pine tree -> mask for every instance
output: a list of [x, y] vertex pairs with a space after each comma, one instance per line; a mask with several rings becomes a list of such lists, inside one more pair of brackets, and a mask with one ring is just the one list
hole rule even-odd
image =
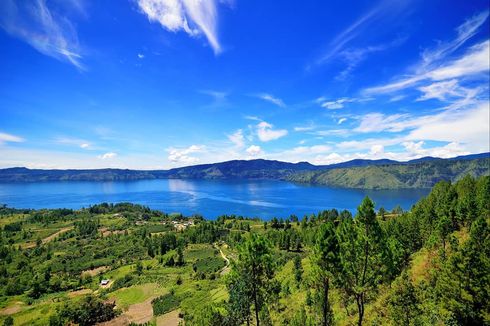
[[330, 288], [337, 278], [339, 270], [339, 245], [333, 222], [330, 221], [321, 225], [318, 231], [316, 244], [315, 244], [313, 257], [314, 269], [314, 284], [317, 289], [321, 303], [322, 325], [326, 326], [331, 324], [332, 317], [331, 306], [329, 299], [329, 294]]
[[367, 196], [358, 208], [357, 214], [354, 221], [344, 220], [339, 229], [340, 247], [340, 263], [342, 269], [340, 273], [340, 283], [346, 295], [355, 299], [358, 312], [358, 325], [362, 325], [365, 305], [369, 298], [369, 295], [376, 291], [386, 272], [389, 265], [389, 257], [384, 235], [376, 218], [376, 214], [374, 210], [374, 204]]

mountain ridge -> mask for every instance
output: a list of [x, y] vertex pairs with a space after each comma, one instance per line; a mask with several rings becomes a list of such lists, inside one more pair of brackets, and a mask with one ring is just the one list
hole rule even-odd
[[[476, 176], [487, 173], [487, 168], [490, 163], [490, 153], [481, 153], [444, 159], [431, 157], [421, 158], [404, 162], [386, 159], [373, 160], [357, 159], [329, 165], [314, 165], [308, 162], [291, 163], [274, 160], [257, 159], [251, 160], [235, 160], [181, 167], [167, 170], [138, 170], [109, 168], [99, 169], [30, 169], [23, 167], [16, 167], [0, 169], [0, 183], [11, 182], [75, 181], [124, 181], [154, 179], [272, 179], [350, 188], [385, 189], [428, 187], [432, 186], [435, 180], [456, 180], [462, 171]], [[409, 180], [397, 174], [402, 171], [418, 181]], [[416, 175], [419, 170], [423, 172]]]

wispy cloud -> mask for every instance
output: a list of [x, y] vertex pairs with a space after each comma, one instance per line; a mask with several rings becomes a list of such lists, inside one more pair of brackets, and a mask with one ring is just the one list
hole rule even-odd
[[278, 139], [287, 135], [288, 131], [284, 129], [274, 129], [272, 125], [264, 121], [261, 121], [256, 127], [257, 136], [262, 142], [266, 142]]
[[217, 1], [213, 0], [204, 1], [192, 0], [138, 0], [138, 4], [143, 13], [146, 14], [151, 22], [155, 21], [160, 23], [162, 27], [172, 32], [177, 32], [181, 30], [194, 37], [199, 35], [204, 34], [213, 50], [216, 55], [223, 51], [219, 42], [217, 34]]
[[390, 47], [390, 44], [379, 45], [375, 46], [355, 47], [349, 45], [362, 36], [374, 23], [390, 19], [399, 16], [411, 1], [397, 1], [381, 0], [355, 21], [336, 36], [328, 45], [328, 50], [320, 58], [315, 61], [315, 65], [321, 65], [327, 63], [332, 59], [342, 57], [347, 58], [350, 62], [351, 68], [348, 67], [345, 74], [349, 73], [358, 64], [370, 53], [381, 51]]
[[321, 97], [317, 99], [316, 98], [316, 103], [320, 104], [321, 107], [331, 110], [334, 110], [344, 108], [344, 107], [347, 103], [360, 102], [365, 102], [373, 100], [374, 99], [369, 97], [363, 98], [351, 98], [345, 97], [333, 100], [329, 99], [326, 99], [325, 97]]
[[54, 11], [50, 8], [45, 0], [29, 1], [4, 0], [0, 2], [0, 25], [7, 33], [28, 43], [38, 51], [46, 55], [65, 62], [71, 63], [79, 69], [84, 69], [82, 62], [81, 48], [79, 44], [77, 33], [72, 23], [65, 14]]
[[397, 37], [394, 41], [387, 43], [377, 45], [373, 45], [364, 47], [348, 48], [342, 51], [337, 55], [346, 63], [346, 68], [339, 73], [335, 78], [339, 80], [344, 80], [371, 54], [379, 52], [385, 51], [393, 47], [398, 46], [402, 44], [406, 41], [407, 37]]
[[249, 156], [254, 158], [262, 154], [263, 154], [263, 152], [260, 146], [256, 145], [250, 145], [246, 150], [246, 151]]
[[168, 154], [169, 152], [168, 160], [174, 163], [187, 164], [194, 164], [199, 162], [199, 158], [195, 156], [191, 155], [196, 153], [203, 152], [205, 147], [201, 145], [192, 145], [187, 148], [171, 148], [167, 149]]
[[237, 148], [243, 148], [245, 145], [245, 138], [243, 134], [243, 130], [242, 129], [238, 129], [238, 130], [231, 134], [227, 135], [228, 140], [232, 142]]
[[346, 120], [347, 122], [347, 118], [340, 118], [337, 123], [339, 125], [345, 122]]
[[[456, 29], [457, 35], [453, 40], [445, 43], [441, 43], [432, 49], [423, 51], [421, 55], [422, 57], [419, 63], [415, 66], [414, 73], [399, 78], [394, 81], [387, 84], [373, 87], [366, 89], [365, 94], [389, 93], [398, 91], [412, 87], [418, 87], [425, 82], [438, 82], [456, 78], [468, 77], [483, 74], [489, 71], [490, 41], [488, 40], [478, 43], [466, 49], [465, 53], [457, 58], [449, 57], [472, 37], [476, 34], [479, 29], [488, 18], [488, 10], [470, 18]], [[450, 84], [445, 84], [446, 86], [450, 86]]]
[[229, 104], [228, 101], [228, 93], [223, 91], [209, 90], [201, 90], [200, 93], [212, 97], [213, 101], [212, 103], [207, 106], [210, 107], [216, 107], [214, 108], [226, 106]]
[[0, 145], [2, 145], [9, 142], [24, 142], [24, 139], [21, 137], [6, 133], [4, 133], [0, 132]]
[[92, 144], [88, 141], [83, 139], [74, 138], [66, 137], [59, 137], [53, 140], [57, 143], [60, 144], [74, 146], [78, 147], [82, 149], [91, 150], [89, 149], [94, 149]]
[[117, 155], [117, 153], [113, 152], [109, 152], [102, 154], [97, 157], [100, 159], [105, 160], [109, 160], [115, 158]]
[[286, 106], [283, 100], [270, 94], [266, 93], [260, 93], [255, 96], [263, 100], [271, 103], [280, 107], [284, 107]]
[[444, 58], [452, 53], [459, 48], [477, 33], [479, 29], [487, 19], [489, 15], [489, 11], [484, 11], [480, 13], [473, 16], [468, 19], [461, 25], [456, 28], [457, 36], [452, 40], [448, 42], [442, 42], [436, 47], [432, 49], [426, 49], [422, 54], [422, 61], [421, 68], [426, 67], [439, 60]]

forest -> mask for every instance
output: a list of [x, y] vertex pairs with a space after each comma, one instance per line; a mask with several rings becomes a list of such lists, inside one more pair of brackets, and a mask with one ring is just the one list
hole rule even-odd
[[28, 210], [0, 206], [0, 322], [4, 325], [157, 325], [470, 325], [490, 325], [490, 176], [475, 178], [468, 175], [454, 183], [443, 181], [437, 183], [429, 194], [406, 212], [399, 207], [378, 208], [368, 196], [360, 203], [356, 212], [332, 209], [301, 217], [275, 218], [265, 221], [255, 217], [224, 215], [213, 221], [198, 215], [169, 214], [131, 203], [104, 203], [77, 210], [65, 209]]

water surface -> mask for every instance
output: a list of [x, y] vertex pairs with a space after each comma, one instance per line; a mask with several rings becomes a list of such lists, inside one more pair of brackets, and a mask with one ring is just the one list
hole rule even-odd
[[261, 180], [257, 181], [245, 180], [143, 180], [139, 181], [109, 182], [76, 182], [0, 183], [0, 202], [16, 208], [71, 208], [76, 209], [103, 202], [130, 202], [145, 205], [168, 213], [179, 212], [188, 215], [197, 213], [211, 219], [223, 214], [234, 214], [246, 216], [257, 216], [266, 219], [274, 217], [288, 217], [291, 213], [301, 216], [333, 208], [350, 210], [354, 213], [362, 198], [367, 195], [374, 200], [378, 208], [382, 206], [389, 210], [399, 204], [403, 209], [409, 209], [418, 199], [428, 194], [429, 190], [372, 190], [344, 189], [305, 185], [279, 181]]

